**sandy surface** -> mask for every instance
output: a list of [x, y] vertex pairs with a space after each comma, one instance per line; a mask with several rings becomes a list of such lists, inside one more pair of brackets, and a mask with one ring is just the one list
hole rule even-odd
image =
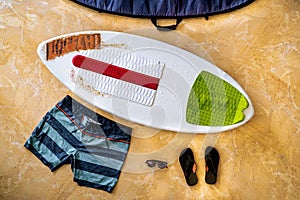
[[[67, 0], [52, 1], [16, 0], [5, 0], [0, 2], [0, 156], [2, 160], [0, 167], [0, 199], [11, 200], [42, 199], [171, 199], [297, 199], [300, 195], [300, 146], [300, 94], [299, 90], [300, 82], [300, 4], [298, 0], [258, 0], [246, 7], [230, 13], [213, 16], [207, 21], [203, 18], [184, 19], [175, 32], [158, 32], [150, 20], [124, 17], [101, 13], [88, 9]], [[112, 194], [99, 190], [78, 186], [73, 180], [73, 175], [69, 165], [64, 165], [53, 173], [22, 146], [45, 113], [58, 101], [68, 94], [103, 115], [112, 118], [112, 116], [80, 100], [65, 87], [47, 70], [37, 55], [36, 48], [39, 43], [54, 36], [85, 30], [105, 30], [126, 32], [149, 37], [169, 43], [203, 57], [211, 61], [238, 81], [250, 97], [255, 108], [255, 116], [247, 124], [231, 131], [209, 135], [201, 134], [197, 135], [176, 133], [157, 130], [115, 118], [117, 120], [133, 127], [133, 135], [129, 155], [136, 153], [150, 153], [158, 150], [175, 158], [169, 164], [168, 169], [156, 170], [145, 173], [122, 172], [118, 184]], [[186, 184], [178, 159], [180, 150], [162, 150], [169, 145], [193, 148], [198, 167], [197, 174], [199, 181], [196, 186], [190, 187]], [[218, 181], [215, 185], [207, 185], [204, 180], [204, 167], [203, 150], [207, 144], [215, 145], [221, 156]]]

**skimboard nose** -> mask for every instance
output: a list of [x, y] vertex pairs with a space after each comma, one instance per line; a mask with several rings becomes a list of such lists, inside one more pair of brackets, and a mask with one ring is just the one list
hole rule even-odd
[[191, 124], [199, 125], [204, 126], [224, 126], [236, 124], [244, 120], [245, 116], [243, 112], [249, 105], [249, 103], [244, 95], [237, 89], [229, 83], [222, 79], [206, 71], [202, 71], [198, 76], [195, 81], [190, 92], [187, 105], [186, 114], [186, 121]]

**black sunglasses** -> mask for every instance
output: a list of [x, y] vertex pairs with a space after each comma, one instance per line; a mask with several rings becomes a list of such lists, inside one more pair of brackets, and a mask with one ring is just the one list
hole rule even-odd
[[167, 165], [168, 163], [163, 161], [155, 160], [147, 160], [145, 163], [149, 166], [147, 167], [151, 167], [151, 168], [155, 166], [157, 163], [158, 168], [163, 169], [164, 168], [168, 168]]

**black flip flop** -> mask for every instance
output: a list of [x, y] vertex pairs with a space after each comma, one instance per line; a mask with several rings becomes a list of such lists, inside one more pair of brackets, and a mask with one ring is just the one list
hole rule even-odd
[[190, 186], [196, 185], [198, 181], [196, 173], [197, 166], [194, 160], [194, 156], [192, 150], [189, 148], [185, 148], [181, 153], [179, 159], [187, 184]]
[[214, 147], [208, 146], [205, 151], [205, 159], [206, 169], [205, 180], [207, 184], [215, 184], [217, 180], [218, 169], [219, 161], [220, 157], [218, 152]]

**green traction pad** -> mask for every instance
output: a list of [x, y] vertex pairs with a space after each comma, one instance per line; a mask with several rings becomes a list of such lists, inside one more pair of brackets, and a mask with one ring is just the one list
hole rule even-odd
[[186, 119], [188, 123], [199, 125], [208, 126], [223, 126], [236, 124], [244, 119], [243, 110], [247, 108], [249, 104], [247, 100], [237, 89], [227, 82], [220, 78], [206, 71], [202, 71], [197, 78], [191, 90], [188, 101], [186, 115]]

